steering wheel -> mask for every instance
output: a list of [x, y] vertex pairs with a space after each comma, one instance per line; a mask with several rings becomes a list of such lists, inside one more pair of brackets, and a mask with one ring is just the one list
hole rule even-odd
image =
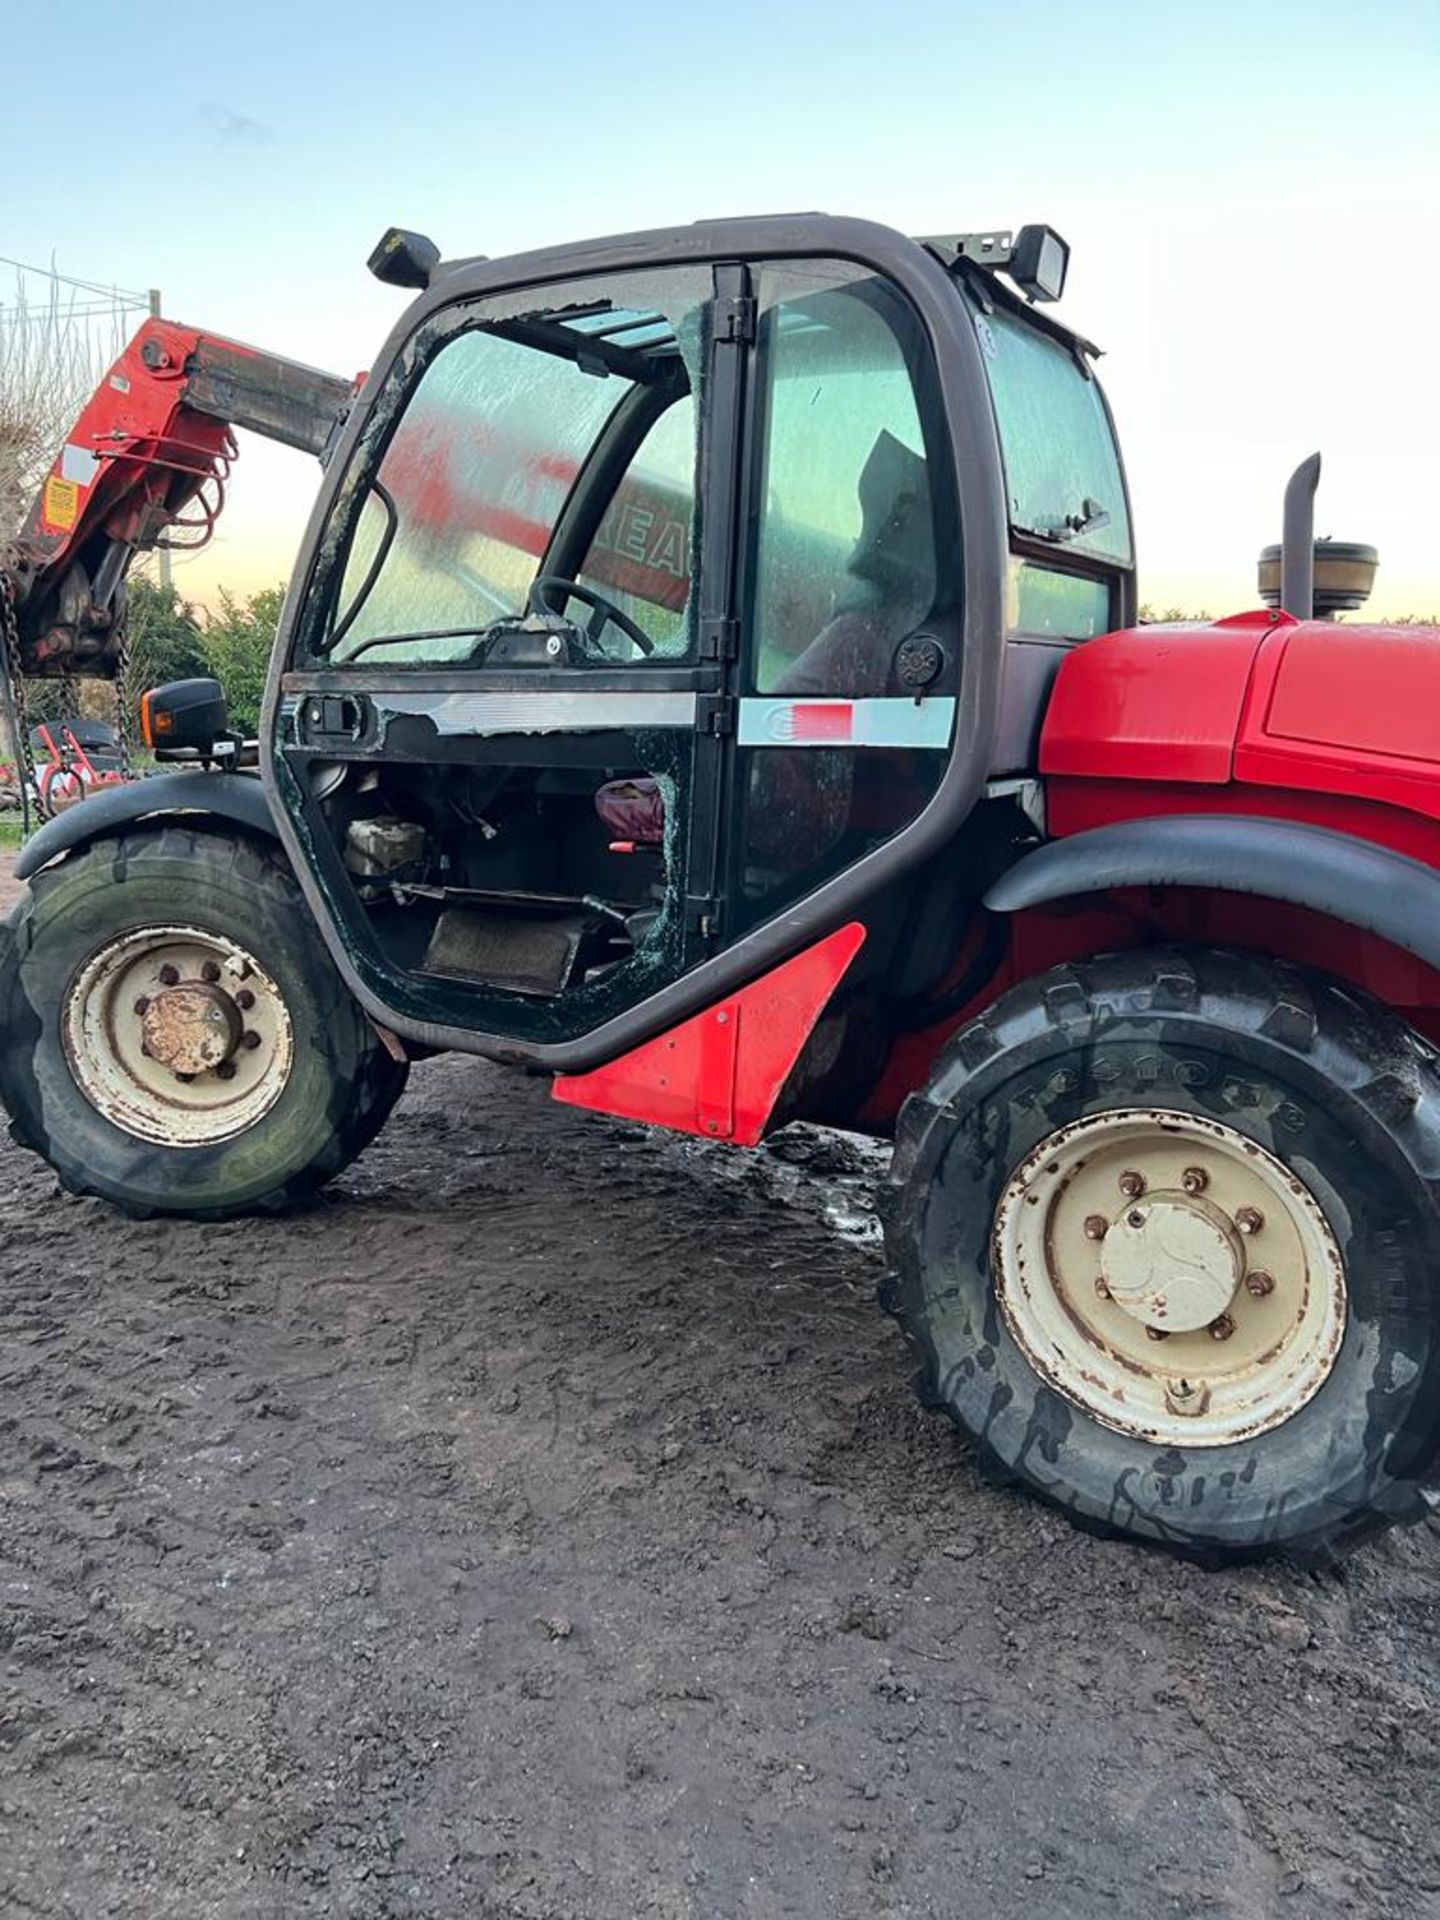
[[592, 609], [592, 618], [583, 630], [587, 643], [598, 651], [600, 638], [606, 626], [613, 623], [646, 657], [654, 652], [655, 643], [636, 622], [598, 591], [576, 580], [557, 575], [539, 575], [530, 589], [528, 604], [530, 611], [563, 619], [565, 602], [573, 597]]

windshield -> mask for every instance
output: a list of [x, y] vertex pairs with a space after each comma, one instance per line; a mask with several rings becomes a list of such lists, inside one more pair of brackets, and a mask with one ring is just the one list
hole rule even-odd
[[1086, 375], [1067, 348], [1017, 317], [998, 310], [976, 318], [976, 328], [991, 388], [1001, 440], [1011, 524], [1017, 530], [1065, 546], [1069, 552], [1092, 554], [1130, 565], [1133, 555], [1123, 482], [1112, 428], [1097, 381]]
[[563, 526], [572, 526], [569, 572], [660, 606], [651, 623], [672, 657], [687, 650], [697, 418], [692, 396], [709, 275], [684, 270], [557, 286], [548, 305], [536, 307], [534, 291], [495, 298], [438, 341], [403, 402], [375, 472], [348, 529], [341, 576], [318, 652], [334, 664], [363, 660], [381, 666], [484, 664], [486, 632], [519, 616]]
[[431, 361], [385, 453], [375, 490], [394, 507], [393, 529], [387, 533], [384, 515], [365, 512], [351, 547], [339, 604], [343, 629], [331, 655], [336, 662], [388, 644], [391, 659], [436, 661], [466, 658], [476, 632], [498, 617], [519, 613], [582, 459], [628, 389], [623, 379], [588, 377], [571, 362], [478, 328], [458, 335]]

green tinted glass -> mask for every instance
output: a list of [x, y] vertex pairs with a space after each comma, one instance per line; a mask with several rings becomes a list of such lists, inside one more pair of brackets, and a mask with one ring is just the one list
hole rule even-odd
[[666, 410], [646, 435], [602, 519], [579, 576], [583, 584], [597, 588], [639, 624], [654, 642], [654, 658], [682, 656], [688, 649], [697, 448], [696, 414], [692, 395], [685, 395]]
[[1106, 579], [1070, 574], [1024, 561], [1012, 562], [1015, 595], [1014, 628], [1022, 633], [1080, 640], [1096, 637], [1112, 627], [1111, 587]]
[[[836, 287], [810, 267], [767, 268], [765, 284], [776, 304], [763, 315], [760, 364], [767, 406], [753, 588], [754, 671], [757, 690], [869, 694], [885, 691], [895, 644], [923, 620], [934, 600], [938, 567], [924, 439], [909, 360], [921, 353], [918, 323], [889, 287], [857, 276], [854, 286]], [[853, 637], [848, 647], [836, 624], [844, 621]]]
[[[389, 549], [333, 659], [372, 649], [386, 636], [416, 635], [386, 646], [383, 657], [391, 663], [464, 661], [474, 648], [474, 634], [421, 638], [426, 631], [483, 626], [500, 616], [519, 613], [580, 463], [629, 387], [622, 379], [588, 377], [575, 363], [477, 328], [453, 338], [429, 364], [382, 461], [378, 480], [396, 504], [396, 525]], [[368, 513], [348, 562], [340, 605], [347, 605], [371, 569], [376, 516]]]
[[1018, 530], [1054, 540], [1073, 553], [1098, 555], [1128, 564], [1132, 557], [1131, 535], [1115, 439], [1098, 384], [1084, 373], [1069, 350], [1015, 316], [997, 311], [976, 317], [976, 328], [993, 397], [1003, 452], [1011, 524]]

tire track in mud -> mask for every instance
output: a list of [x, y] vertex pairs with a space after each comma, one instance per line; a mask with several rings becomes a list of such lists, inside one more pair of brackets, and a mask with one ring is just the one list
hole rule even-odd
[[211, 1226], [137, 1224], [63, 1195], [33, 1158], [0, 1148], [0, 1912], [72, 1916], [506, 1916], [506, 1920], [854, 1916], [1426, 1915], [1440, 1898], [1436, 1533], [1391, 1537], [1324, 1578], [1271, 1566], [1214, 1574], [1078, 1535], [1022, 1499], [984, 1485], [946, 1427], [911, 1404], [900, 1341], [870, 1301], [879, 1262], [861, 1205], [868, 1149], [799, 1130], [750, 1157], [560, 1110], [538, 1084], [453, 1058], [422, 1066], [388, 1130], [318, 1205], [292, 1219]]

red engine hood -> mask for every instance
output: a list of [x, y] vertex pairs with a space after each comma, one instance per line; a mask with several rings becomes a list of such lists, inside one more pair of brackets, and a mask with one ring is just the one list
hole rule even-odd
[[1109, 780], [1249, 785], [1356, 795], [1440, 818], [1440, 629], [1301, 623], [1263, 609], [1206, 626], [1145, 627], [1107, 635], [1076, 650], [1064, 663], [1041, 733], [1041, 771], [1047, 775]]

